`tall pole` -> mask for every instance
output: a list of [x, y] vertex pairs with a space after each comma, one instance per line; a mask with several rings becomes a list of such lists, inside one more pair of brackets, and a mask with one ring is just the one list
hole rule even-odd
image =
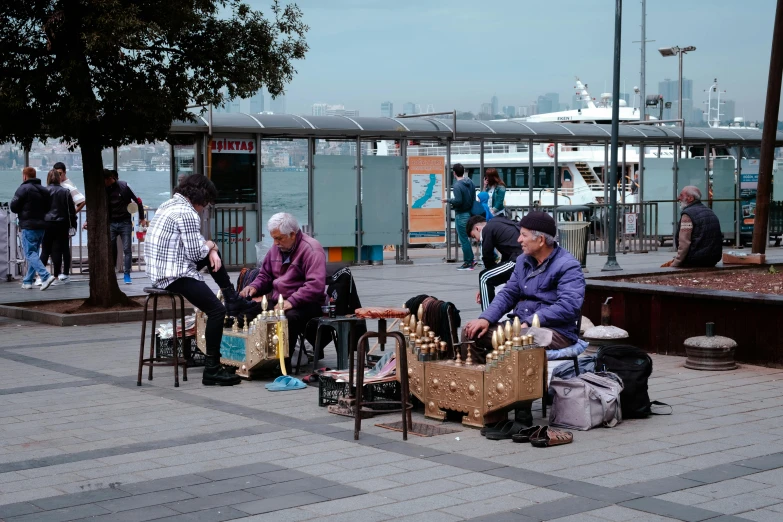
[[[641, 0], [642, 10], [641, 37], [641, 53], [640, 106], [640, 121], [646, 121], [646, 37], [646, 0]], [[643, 203], [643, 195], [642, 180], [644, 173], [644, 161], [646, 149], [642, 144], [639, 148], [638, 181], [638, 202]]]
[[620, 70], [621, 48], [622, 0], [616, 0], [614, 47], [613, 86], [612, 120], [611, 129], [611, 162], [609, 196], [609, 218], [608, 257], [602, 271], [613, 271], [622, 270], [617, 261], [616, 256], [617, 216], [617, 186], [619, 115]]
[[[682, 109], [683, 97], [683, 58], [684, 52], [681, 50], [678, 54], [679, 62], [678, 91], [678, 119], [680, 120], [681, 130], [681, 142], [685, 143], [684, 142], [684, 125]], [[678, 149], [678, 158], [681, 154], [681, 149]]]
[[775, 17], [768, 80], [761, 148], [761, 156], [759, 166], [758, 186], [756, 196], [756, 212], [753, 232], [752, 253], [764, 254], [768, 243], [768, 237], [767, 233], [772, 177], [772, 169], [774, 158], [778, 116], [780, 106], [781, 78], [783, 74], [783, 18], [783, 0], [778, 0]]

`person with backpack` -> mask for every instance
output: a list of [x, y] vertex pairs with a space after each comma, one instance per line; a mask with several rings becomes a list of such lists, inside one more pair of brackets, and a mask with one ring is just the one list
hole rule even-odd
[[[483, 209], [476, 199], [476, 188], [469, 176], [465, 176], [465, 170], [462, 164], [457, 163], [451, 169], [455, 179], [454, 183], [452, 187], [453, 197], [449, 199], [442, 199], [443, 203], [448, 203], [455, 212], [455, 224], [459, 240], [463, 254], [463, 263], [457, 270], [474, 270], [477, 263], [475, 261], [469, 238], [466, 231], [466, 226], [469, 218], [474, 214], [481, 214]], [[477, 205], [478, 211], [474, 211]]]

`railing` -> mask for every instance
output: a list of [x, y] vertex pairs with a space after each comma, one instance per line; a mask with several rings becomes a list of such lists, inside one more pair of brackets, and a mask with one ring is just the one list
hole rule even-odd
[[[658, 203], [628, 203], [617, 205], [617, 253], [644, 253], [658, 250], [659, 245], [658, 228]], [[608, 244], [609, 204], [591, 204], [586, 206], [589, 210], [579, 215], [569, 212], [558, 211], [556, 218], [557, 222], [580, 221], [586, 221], [590, 223], [590, 231], [588, 243], [588, 254], [606, 255], [608, 251]], [[519, 220], [530, 211], [530, 207], [506, 207], [507, 216], [515, 220]], [[540, 206], [533, 209], [546, 212], [555, 216], [555, 206]]]
[[[232, 268], [245, 266], [247, 258], [247, 247], [248, 239], [246, 235], [247, 229], [247, 206], [233, 206], [231, 207], [213, 207], [210, 212], [208, 231], [209, 239], [213, 240], [219, 247], [225, 265]], [[216, 237], [211, 237], [214, 229]]]

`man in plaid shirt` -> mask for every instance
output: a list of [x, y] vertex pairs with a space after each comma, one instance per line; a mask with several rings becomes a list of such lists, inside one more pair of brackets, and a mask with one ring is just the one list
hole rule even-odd
[[[171, 199], [160, 206], [149, 226], [145, 240], [146, 271], [154, 287], [181, 294], [191, 303], [207, 315], [205, 338], [207, 351], [202, 383], [206, 385], [234, 385], [240, 382], [239, 377], [225, 369], [220, 363], [220, 352], [223, 324], [227, 312], [232, 316], [253, 315], [252, 310], [258, 306], [239, 296], [231, 283], [215, 242], [205, 240], [201, 234], [199, 213], [216, 199], [217, 191], [213, 183], [205, 176], [192, 175], [177, 186]], [[205, 266], [221, 290], [226, 302], [225, 307], [206, 284], [200, 272]]]

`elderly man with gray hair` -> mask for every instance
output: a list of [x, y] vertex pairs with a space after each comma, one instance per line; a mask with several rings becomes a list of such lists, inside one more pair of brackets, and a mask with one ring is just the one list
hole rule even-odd
[[[281, 294], [284, 300], [283, 307], [288, 321], [289, 333], [289, 355], [293, 354], [298, 335], [304, 331], [308, 320], [321, 315], [321, 306], [325, 303], [326, 263], [325, 252], [318, 241], [302, 232], [295, 217], [287, 213], [277, 213], [270, 218], [267, 226], [274, 243], [272, 248], [267, 252], [257, 277], [239, 294], [245, 297], [262, 296], [267, 295], [275, 304]], [[285, 362], [290, 369], [290, 356]]]
[[662, 267], [713, 267], [721, 260], [723, 235], [722, 234], [719, 220], [715, 213], [701, 202], [701, 192], [696, 186], [685, 186], [680, 193], [678, 199], [681, 210], [681, 217], [674, 234], [674, 242], [677, 253], [675, 258], [662, 265]]

